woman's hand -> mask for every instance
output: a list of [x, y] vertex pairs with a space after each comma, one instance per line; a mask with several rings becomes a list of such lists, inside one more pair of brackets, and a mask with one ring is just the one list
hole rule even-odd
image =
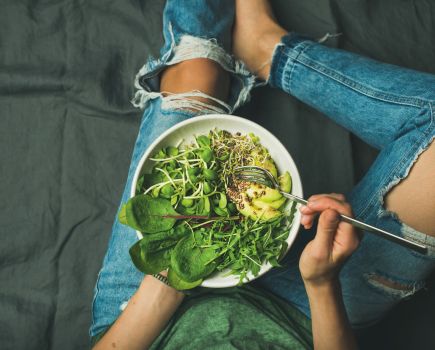
[[345, 261], [356, 249], [359, 243], [359, 238], [354, 227], [340, 220], [339, 214], [352, 216], [351, 206], [345, 202], [344, 196], [336, 194], [316, 195], [309, 198], [307, 206], [300, 209], [303, 215], [301, 222], [305, 228], [311, 227], [316, 216], [320, 214], [316, 236], [305, 248], [300, 259], [299, 266], [305, 285], [310, 305], [312, 324], [314, 347], [316, 349], [352, 350], [358, 347], [346, 314], [338, 278], [339, 271]]
[[348, 216], [352, 216], [352, 210], [349, 204], [345, 202], [344, 196], [340, 194], [330, 194], [328, 195], [315, 195], [309, 198], [308, 205], [301, 208], [302, 217], [301, 222], [305, 228], [310, 228], [317, 215], [320, 214], [316, 236], [312, 241], [308, 243], [303, 252], [300, 259], [299, 265], [302, 276], [306, 285], [320, 285], [329, 283], [335, 281], [341, 267], [347, 258], [357, 249], [359, 242], [359, 238], [355, 228], [350, 224], [340, 220], [339, 214], [343, 214]]

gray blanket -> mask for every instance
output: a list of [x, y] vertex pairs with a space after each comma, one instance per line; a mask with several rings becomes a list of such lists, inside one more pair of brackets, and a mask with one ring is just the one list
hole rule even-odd
[[[156, 55], [162, 43], [161, 24], [163, 1], [60, 0], [56, 1], [2, 0], [0, 8], [0, 303], [0, 349], [80, 349], [89, 347], [88, 331], [93, 290], [109, 238], [111, 226], [123, 187], [142, 112], [132, 107], [129, 101], [133, 95], [133, 77], [150, 54]], [[273, 1], [279, 20], [288, 28], [316, 37], [335, 32], [343, 32], [341, 39], [330, 43], [387, 62], [435, 73], [435, 2], [430, 0], [326, 0], [286, 1]], [[299, 167], [306, 195], [321, 192], [346, 192], [359, 180], [377, 153], [311, 108], [276, 90], [263, 88], [253, 92], [251, 103], [235, 113], [263, 124], [287, 146]], [[434, 336], [427, 329], [435, 329], [434, 308], [434, 288], [421, 292], [413, 303], [365, 337], [362, 344], [368, 348], [388, 348], [405, 349], [411, 344], [424, 348], [435, 347]]]

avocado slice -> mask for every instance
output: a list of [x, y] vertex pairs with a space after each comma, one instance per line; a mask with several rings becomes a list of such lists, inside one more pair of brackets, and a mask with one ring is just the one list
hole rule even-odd
[[241, 193], [241, 199], [239, 203], [237, 203], [237, 208], [241, 214], [254, 220], [260, 219], [262, 221], [268, 221], [276, 218], [280, 216], [281, 212], [278, 210], [269, 206], [265, 205], [263, 209], [253, 204], [249, 198], [245, 193]]
[[292, 188], [292, 180], [290, 175], [288, 171], [285, 172], [285, 173], [278, 177], [278, 183], [279, 181], [281, 191], [285, 192], [290, 193]]
[[253, 183], [249, 185], [249, 186], [246, 190], [246, 194], [252, 199], [258, 199], [264, 202], [265, 202], [269, 203], [277, 200], [282, 198], [282, 197], [281, 193], [277, 190], [255, 183]]
[[276, 179], [278, 175], [277, 173], [277, 169], [274, 162], [270, 156], [265, 149], [264, 149], [260, 151], [254, 150], [251, 154], [254, 159], [254, 165], [262, 167], [269, 171]]
[[[272, 189], [266, 187], [264, 196], [260, 194], [264, 193], [261, 191], [259, 196], [255, 197], [252, 201], [255, 206], [262, 208], [271, 207], [275, 209], [279, 209], [286, 201], [286, 198], [279, 194], [280, 198], [270, 201], [270, 199], [278, 197], [279, 192]], [[291, 177], [288, 171], [284, 173], [278, 179], [280, 185], [280, 189], [285, 192], [289, 193], [291, 190], [291, 184], [292, 186]], [[247, 191], [249, 197], [249, 194], [256, 194], [251, 191]], [[258, 191], [253, 191], [257, 192], [258, 195]]]
[[270, 208], [278, 209], [285, 203], [287, 199], [285, 197], [281, 197], [281, 198], [271, 202], [264, 202], [260, 199], [254, 199], [252, 202], [254, 205], [258, 207], [263, 209], [267, 207], [272, 207]]
[[255, 165], [258, 166], [262, 167], [267, 170], [276, 178], [277, 176], [277, 169], [274, 163], [271, 159], [266, 159], [265, 161], [261, 162], [255, 161]]

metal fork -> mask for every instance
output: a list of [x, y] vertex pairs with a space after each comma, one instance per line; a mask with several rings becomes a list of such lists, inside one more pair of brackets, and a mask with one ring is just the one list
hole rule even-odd
[[[292, 194], [281, 191], [279, 183], [273, 175], [266, 169], [256, 166], [241, 166], [236, 168], [234, 175], [238, 178], [245, 181], [258, 183], [277, 190], [285, 197], [298, 203], [306, 206], [309, 203], [304, 199]], [[340, 215], [342, 221], [349, 223], [358, 228], [375, 234], [390, 241], [408, 248], [412, 249], [417, 252], [423, 254], [427, 254], [427, 247], [423, 245], [414, 242], [395, 235], [389, 232], [344, 215]]]

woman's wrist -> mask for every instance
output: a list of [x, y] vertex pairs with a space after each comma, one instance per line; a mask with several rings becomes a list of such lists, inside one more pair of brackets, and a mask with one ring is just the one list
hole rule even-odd
[[320, 297], [324, 296], [326, 297], [331, 296], [335, 296], [341, 289], [340, 283], [338, 277], [335, 278], [322, 280], [321, 281], [317, 280], [316, 281], [304, 280], [306, 290], [309, 297], [312, 296]]
[[143, 280], [139, 288], [141, 290], [145, 292], [150, 297], [157, 300], [174, 301], [176, 304], [182, 301], [184, 297], [184, 293], [177, 290], [168, 285], [151, 275], [146, 275]]

